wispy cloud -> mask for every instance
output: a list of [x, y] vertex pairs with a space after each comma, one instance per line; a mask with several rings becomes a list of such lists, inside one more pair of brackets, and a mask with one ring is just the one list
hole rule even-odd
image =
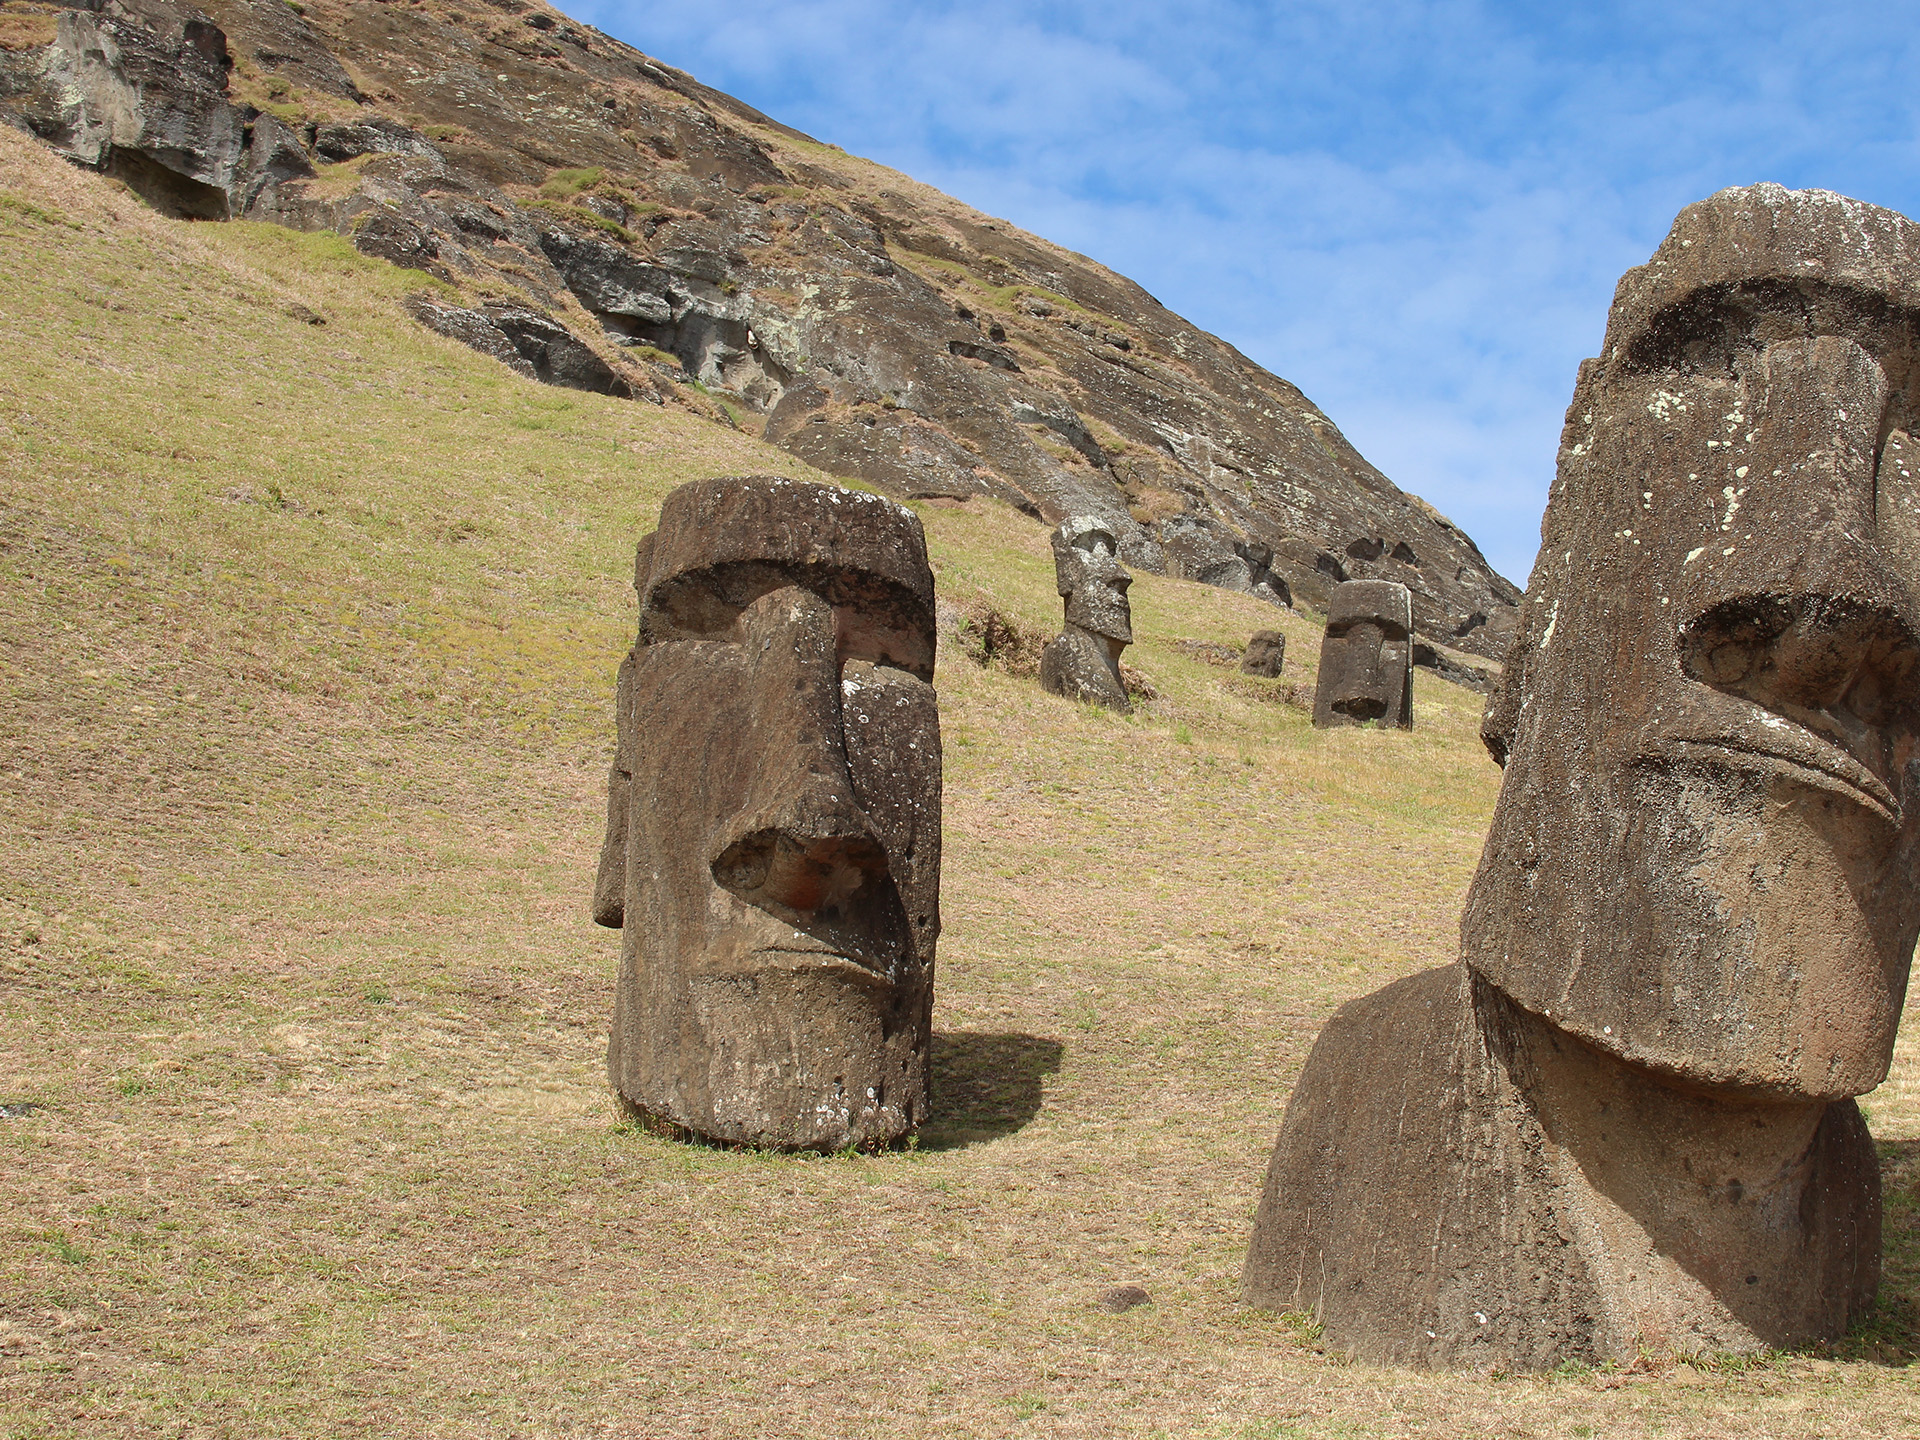
[[1205, 0], [1174, 7], [1131, 0], [882, 4], [875, 0], [738, 0], [724, 8], [575, 0], [569, 11], [802, 129], [896, 168], [1106, 263], [1302, 388], [1396, 481], [1454, 516], [1508, 575], [1525, 579], [1576, 363], [1597, 346], [1615, 279], [1649, 254], [1679, 207], [1725, 185], [1766, 179], [1831, 188], [1904, 210], [1920, 199], [1916, 39], [1881, 6], [1702, 3], [1550, 7], [1488, 0]]

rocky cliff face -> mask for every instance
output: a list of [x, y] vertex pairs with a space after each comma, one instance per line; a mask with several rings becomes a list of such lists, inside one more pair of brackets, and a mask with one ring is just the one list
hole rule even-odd
[[415, 304], [416, 317], [539, 380], [690, 408], [754, 431], [818, 467], [910, 497], [1000, 497], [1048, 524], [1083, 513], [1103, 520], [1135, 566], [1324, 609], [1329, 587], [1350, 577], [1402, 581], [1413, 591], [1416, 629], [1445, 644], [1495, 657], [1505, 652], [1519, 596], [1454, 525], [1380, 475], [1297, 389], [1179, 318], [1125, 278], [896, 174], [820, 144], [594, 30], [530, 0], [207, 0], [196, 12], [163, 0], [85, 0], [77, 7], [9, 0], [0, 33], [0, 115], [183, 217], [256, 219], [347, 234], [359, 249], [445, 281]]

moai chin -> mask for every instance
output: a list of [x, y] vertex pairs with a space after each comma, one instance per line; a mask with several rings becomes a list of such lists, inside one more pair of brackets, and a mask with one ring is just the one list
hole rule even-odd
[[595, 920], [624, 929], [608, 1061], [612, 1087], [633, 1113], [668, 1132], [773, 1148], [831, 1150], [887, 1144], [912, 1132], [925, 1115], [941, 844], [941, 751], [934, 674], [933, 586], [920, 522], [906, 509], [876, 496], [768, 476], [697, 481], [673, 490], [636, 555], [639, 639], [621, 669], [608, 825], [594, 900]]
[[1920, 596], [1920, 401], [1906, 381], [1920, 360], [1920, 226], [1834, 194], [1768, 187], [1724, 191], [1683, 212], [1652, 261], [1620, 282], [1601, 356], [1581, 366], [1517, 640], [1482, 726], [1504, 782], [1461, 925], [1462, 963], [1403, 980], [1341, 1009], [1318, 1040], [1293, 1095], [1269, 1170], [1244, 1277], [1256, 1305], [1316, 1310], [1330, 1345], [1374, 1360], [1479, 1369], [1627, 1359], [1638, 1350], [1747, 1351], [1834, 1339], [1875, 1300], [1880, 1260], [1879, 1164], [1854, 1099], [1886, 1076], [1920, 917]]
[[1060, 525], [1052, 536], [1057, 588], [1065, 603], [1063, 633], [1043, 649], [1040, 670], [1041, 686], [1051, 693], [1106, 706], [1125, 714], [1131, 711], [1120, 670], [1119, 655], [1132, 640], [1127, 592], [1132, 578], [1119, 560], [1117, 536], [1101, 521], [1090, 517], [1074, 517]]
[[1318, 728], [1374, 722], [1384, 727], [1412, 729], [1411, 593], [1405, 585], [1392, 581], [1359, 580], [1340, 583], [1332, 592], [1316, 684], [1312, 723]]

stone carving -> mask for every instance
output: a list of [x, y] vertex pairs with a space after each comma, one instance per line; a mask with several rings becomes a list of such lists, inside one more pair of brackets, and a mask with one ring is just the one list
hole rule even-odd
[[1920, 602], [1920, 405], [1906, 380], [1920, 356], [1920, 226], [1839, 196], [1766, 186], [1722, 192], [1683, 212], [1654, 258], [1619, 285], [1601, 357], [1581, 366], [1518, 640], [1482, 724], [1504, 784], [1462, 921], [1462, 964], [1408, 978], [1342, 1008], [1319, 1038], [1294, 1093], [1268, 1174], [1244, 1277], [1256, 1305], [1316, 1310], [1330, 1345], [1373, 1359], [1426, 1365], [1530, 1367], [1631, 1357], [1636, 1348], [1749, 1351], [1837, 1337], [1875, 1298], [1881, 1249], [1877, 1156], [1854, 1100], [1886, 1076], [1920, 917], [1920, 769]]
[[1103, 705], [1127, 714], [1131, 709], [1120, 671], [1119, 655], [1132, 640], [1128, 591], [1132, 578], [1119, 560], [1117, 537], [1101, 521], [1088, 517], [1074, 517], [1059, 525], [1052, 537], [1058, 593], [1065, 599], [1064, 631], [1042, 651], [1040, 670], [1041, 685], [1052, 694]]
[[1412, 729], [1411, 594], [1406, 586], [1392, 581], [1359, 580], [1342, 582], [1333, 590], [1320, 658], [1312, 722], [1318, 728], [1374, 722], [1385, 727]]
[[608, 824], [594, 900], [595, 920], [625, 931], [608, 1057], [612, 1086], [635, 1114], [662, 1128], [730, 1143], [823, 1150], [887, 1144], [910, 1133], [925, 1116], [941, 841], [941, 748], [935, 692], [933, 586], [920, 523], [907, 509], [877, 496], [765, 476], [694, 481], [667, 496], [657, 529], [637, 546], [638, 640], [620, 671]]
[[1286, 642], [1283, 631], [1261, 630], [1253, 634], [1239, 666], [1241, 673], [1266, 678], [1277, 678], [1282, 672]]

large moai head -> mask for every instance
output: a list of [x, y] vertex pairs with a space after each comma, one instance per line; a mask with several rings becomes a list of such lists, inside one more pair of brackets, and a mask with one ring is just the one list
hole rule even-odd
[[1901, 216], [1834, 195], [1764, 186], [1724, 191], [1683, 211], [1651, 262], [1621, 279], [1601, 356], [1581, 367], [1517, 639], [1482, 731], [1507, 774], [1462, 924], [1467, 963], [1523, 1006], [1601, 1050], [1699, 1086], [1760, 1096], [1824, 1100], [1867, 1092], [1886, 1075], [1920, 915], [1920, 798], [1913, 732], [1920, 717], [1920, 388], [1920, 228]]
[[1118, 539], [1101, 520], [1085, 516], [1070, 518], [1057, 527], [1052, 537], [1058, 593], [1065, 599], [1065, 623], [1124, 645], [1132, 644], [1130, 603], [1127, 594], [1132, 578], [1118, 558]]
[[1412, 727], [1411, 638], [1412, 611], [1409, 587], [1392, 581], [1358, 580], [1337, 584], [1330, 600], [1327, 625], [1320, 656], [1313, 715], [1314, 726], [1356, 725], [1371, 721], [1390, 727]]
[[941, 839], [941, 749], [933, 675], [933, 588], [921, 525], [909, 511], [880, 497], [776, 477], [694, 481], [667, 496], [657, 529], [636, 550], [639, 636], [621, 686], [622, 763], [627, 768], [624, 836], [609, 821], [609, 867], [622, 869], [624, 941], [609, 1055], [610, 1080], [625, 1101], [656, 1122], [727, 1142], [817, 1150], [886, 1143], [912, 1131], [925, 1114]]

